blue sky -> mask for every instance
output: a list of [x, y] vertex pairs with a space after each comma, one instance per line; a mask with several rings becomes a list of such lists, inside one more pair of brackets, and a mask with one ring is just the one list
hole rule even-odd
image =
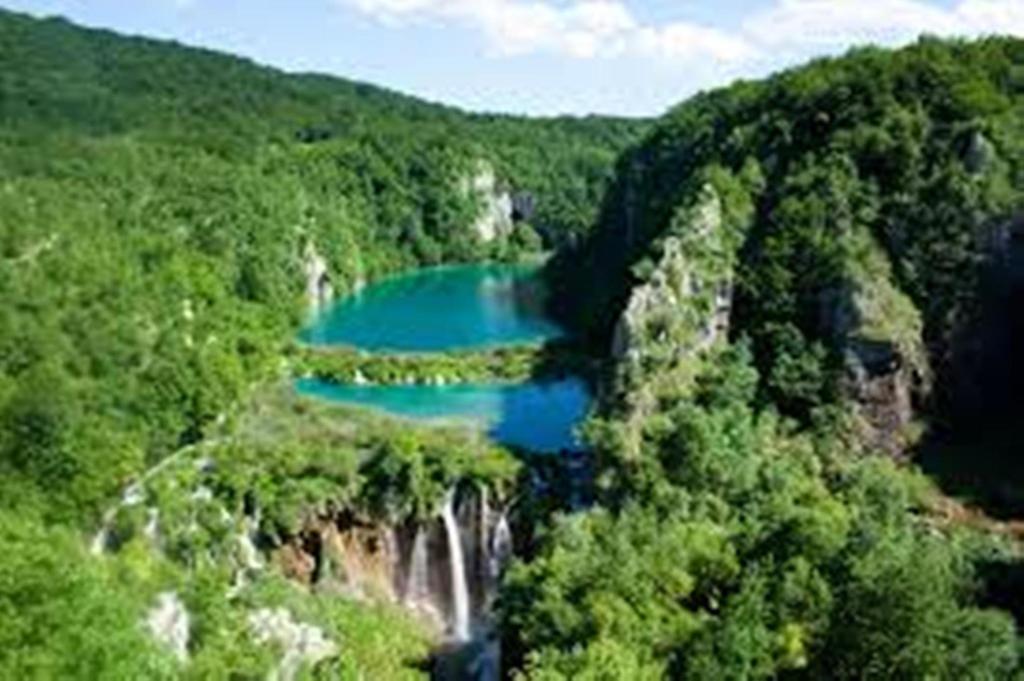
[[1024, 0], [7, 0], [0, 0], [0, 6], [41, 15], [59, 14], [83, 24], [180, 41], [230, 52], [289, 70], [319, 71], [371, 82], [469, 109], [537, 114], [590, 113], [653, 115], [698, 90], [726, 83], [735, 78], [758, 76], [816, 55], [836, 53], [863, 41], [898, 46], [923, 33], [972, 36], [999, 32], [1024, 36]]

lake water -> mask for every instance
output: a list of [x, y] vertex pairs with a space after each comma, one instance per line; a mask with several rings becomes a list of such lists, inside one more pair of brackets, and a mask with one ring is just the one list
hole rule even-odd
[[[327, 310], [299, 335], [304, 341], [317, 344], [343, 344], [380, 352], [427, 352], [549, 340], [563, 335], [562, 328], [543, 315], [543, 291], [533, 266], [487, 264], [425, 269], [375, 284]], [[541, 452], [574, 451], [580, 448], [574, 430], [586, 415], [591, 398], [583, 380], [571, 378], [551, 381], [532, 381], [520, 384], [408, 385], [340, 385], [313, 379], [302, 379], [295, 384], [302, 394], [377, 409], [408, 418], [428, 420], [465, 420], [483, 427], [497, 442]]]
[[561, 336], [562, 330], [543, 315], [544, 294], [533, 266], [484, 264], [430, 268], [379, 282], [336, 304], [318, 318], [299, 335], [303, 341], [318, 344], [346, 344], [373, 351], [440, 351], [490, 345], [542, 341]]
[[406, 417], [425, 420], [461, 420], [471, 422], [485, 429], [496, 442], [539, 452], [579, 451], [580, 445], [572, 430], [586, 415], [591, 398], [584, 383], [577, 378], [544, 383], [536, 382], [508, 385], [466, 384], [443, 386], [410, 385], [390, 386], [363, 386], [334, 384], [315, 379], [302, 379], [296, 383], [301, 394], [353, 404], [358, 404]]

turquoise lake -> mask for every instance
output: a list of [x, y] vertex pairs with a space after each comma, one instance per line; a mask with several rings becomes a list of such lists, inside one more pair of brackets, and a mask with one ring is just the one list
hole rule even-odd
[[462, 420], [471, 422], [486, 430], [494, 440], [503, 444], [540, 452], [578, 451], [581, 447], [572, 430], [586, 415], [590, 401], [590, 395], [584, 383], [577, 378], [545, 383], [533, 382], [511, 385], [470, 384], [445, 386], [371, 386], [337, 385], [314, 379], [300, 379], [296, 388], [305, 395], [365, 406], [414, 419], [447, 421]]
[[[360, 293], [340, 301], [319, 316], [299, 336], [305, 342], [324, 345], [343, 344], [379, 352], [427, 352], [549, 340], [563, 336], [563, 330], [543, 313], [544, 292], [533, 266], [486, 264], [424, 269], [369, 286]], [[577, 378], [514, 384], [405, 385], [370, 385], [336, 384], [314, 379], [297, 380], [296, 389], [304, 395], [377, 409], [409, 419], [469, 422], [486, 430], [496, 442], [540, 452], [577, 451], [581, 448], [574, 429], [585, 417], [592, 399], [585, 383]]]
[[562, 329], [543, 315], [543, 288], [538, 280], [536, 266], [484, 264], [429, 268], [379, 282], [339, 302], [320, 316], [299, 335], [302, 340], [316, 344], [346, 344], [373, 351], [436, 351], [548, 340], [562, 335]]

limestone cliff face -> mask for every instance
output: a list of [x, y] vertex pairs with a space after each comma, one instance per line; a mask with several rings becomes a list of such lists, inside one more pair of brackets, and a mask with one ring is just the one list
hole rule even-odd
[[923, 321], [913, 302], [894, 283], [888, 258], [867, 231], [857, 231], [843, 236], [848, 256], [846, 278], [842, 285], [822, 296], [821, 309], [823, 330], [841, 352], [844, 360], [843, 390], [855, 410], [862, 439], [869, 448], [896, 457], [903, 456], [911, 437], [915, 401], [924, 398], [931, 386], [931, 372], [923, 336]]
[[273, 609], [263, 608], [250, 613], [248, 620], [254, 639], [260, 644], [277, 647], [283, 652], [276, 669], [268, 677], [282, 681], [293, 681], [303, 666], [311, 669], [321, 661], [336, 656], [339, 651], [338, 645], [327, 638], [322, 630], [315, 626], [297, 621], [289, 610], [282, 608]]
[[611, 353], [628, 368], [636, 369], [646, 364], [665, 365], [694, 355], [711, 346], [728, 333], [732, 299], [731, 249], [723, 232], [723, 217], [721, 201], [713, 188], [709, 185], [703, 188], [692, 207], [680, 213], [663, 241], [649, 271], [638, 273], [643, 282], [633, 289], [614, 331]]
[[[336, 592], [352, 598], [382, 600], [400, 604], [417, 614], [438, 633], [451, 630], [454, 622], [455, 590], [462, 589], [467, 593], [473, 621], [489, 616], [500, 573], [512, 552], [511, 539], [505, 514], [483, 488], [452, 501], [452, 511], [456, 520], [458, 538], [449, 537], [450, 530], [441, 519], [441, 514], [428, 521], [390, 525], [364, 520], [347, 513], [324, 512], [309, 517], [296, 535], [284, 539], [272, 552], [274, 561], [286, 576], [317, 591]], [[452, 568], [452, 541], [459, 542], [463, 564], [457, 574]], [[464, 576], [465, 584], [454, 583], [459, 572]]]
[[[465, 190], [475, 197], [480, 207], [477, 219], [473, 225], [473, 229], [483, 243], [490, 243], [509, 236], [514, 229], [515, 203], [510, 192], [500, 188], [494, 168], [487, 161], [479, 161], [472, 177], [466, 182]], [[522, 201], [519, 209], [523, 208]]]
[[176, 592], [164, 592], [159, 595], [156, 603], [148, 613], [146, 619], [146, 624], [153, 638], [170, 650], [179, 661], [184, 662], [188, 660], [188, 647], [190, 635], [190, 615]]
[[[630, 412], [638, 417], [654, 409], [662, 395], [679, 395], [695, 372], [692, 360], [727, 338], [732, 323], [733, 302], [733, 281], [742, 235], [727, 220], [728, 210], [713, 187], [707, 184], [675, 216], [647, 260], [634, 267], [634, 276], [641, 282], [632, 290], [614, 331], [611, 352], [620, 361], [616, 390], [625, 397]], [[844, 274], [839, 285], [821, 295], [819, 302], [820, 336], [843, 357], [842, 389], [855, 413], [863, 441], [870, 448], [898, 456], [907, 448], [913, 429], [916, 402], [926, 396], [932, 380], [923, 334], [923, 320], [913, 302], [895, 285], [888, 257], [866, 230], [839, 235], [846, 253]]]
[[327, 261], [318, 251], [315, 243], [308, 241], [303, 254], [303, 269], [306, 280], [306, 297], [311, 314], [316, 314], [329, 304], [333, 298], [334, 292]]

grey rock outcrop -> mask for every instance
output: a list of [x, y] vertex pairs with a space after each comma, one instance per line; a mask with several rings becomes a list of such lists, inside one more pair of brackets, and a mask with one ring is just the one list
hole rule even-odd
[[479, 161], [474, 174], [466, 184], [466, 190], [474, 196], [480, 207], [478, 216], [473, 225], [473, 230], [482, 242], [489, 243], [509, 236], [514, 228], [514, 207], [513, 198], [508, 191], [500, 188], [494, 168], [487, 161]]
[[963, 157], [965, 167], [971, 174], [983, 174], [991, 168], [997, 156], [995, 147], [981, 131], [974, 131], [970, 136]]
[[721, 201], [712, 187], [705, 186], [695, 204], [672, 235], [666, 237], [661, 244], [660, 255], [643, 283], [634, 288], [614, 331], [612, 343], [613, 356], [628, 363], [637, 364], [647, 359], [666, 361], [695, 354], [711, 346], [728, 333], [732, 299], [732, 272], [711, 266], [710, 252], [727, 248], [722, 239], [723, 219]]
[[533, 219], [537, 209], [536, 199], [532, 193], [528, 192], [516, 192], [512, 197], [512, 219], [516, 222], [527, 222]]
[[871, 450], [883, 452], [893, 457], [901, 457], [910, 443], [915, 398], [930, 389], [931, 376], [927, 352], [924, 343], [922, 317], [909, 297], [895, 285], [888, 256], [866, 231], [855, 231], [845, 235], [848, 254], [846, 279], [842, 285], [822, 296], [820, 305], [824, 335], [841, 351], [844, 360], [843, 391], [855, 410], [861, 439]]
[[303, 269], [306, 280], [306, 298], [311, 313], [316, 314], [330, 303], [334, 295], [333, 285], [331, 281], [329, 267], [325, 258], [318, 252], [315, 244], [311, 240], [306, 246], [303, 256]]
[[146, 624], [153, 637], [159, 642], [164, 645], [182, 662], [188, 660], [188, 646], [190, 635], [190, 617], [184, 605], [176, 593], [172, 592], [164, 592], [159, 595], [156, 604], [149, 612], [146, 618]]
[[249, 623], [254, 639], [261, 644], [278, 646], [283, 652], [277, 667], [267, 677], [272, 680], [291, 681], [303, 666], [311, 667], [338, 654], [339, 650], [338, 645], [326, 638], [321, 628], [296, 621], [290, 612], [282, 608], [274, 609], [263, 608], [250, 614]]

